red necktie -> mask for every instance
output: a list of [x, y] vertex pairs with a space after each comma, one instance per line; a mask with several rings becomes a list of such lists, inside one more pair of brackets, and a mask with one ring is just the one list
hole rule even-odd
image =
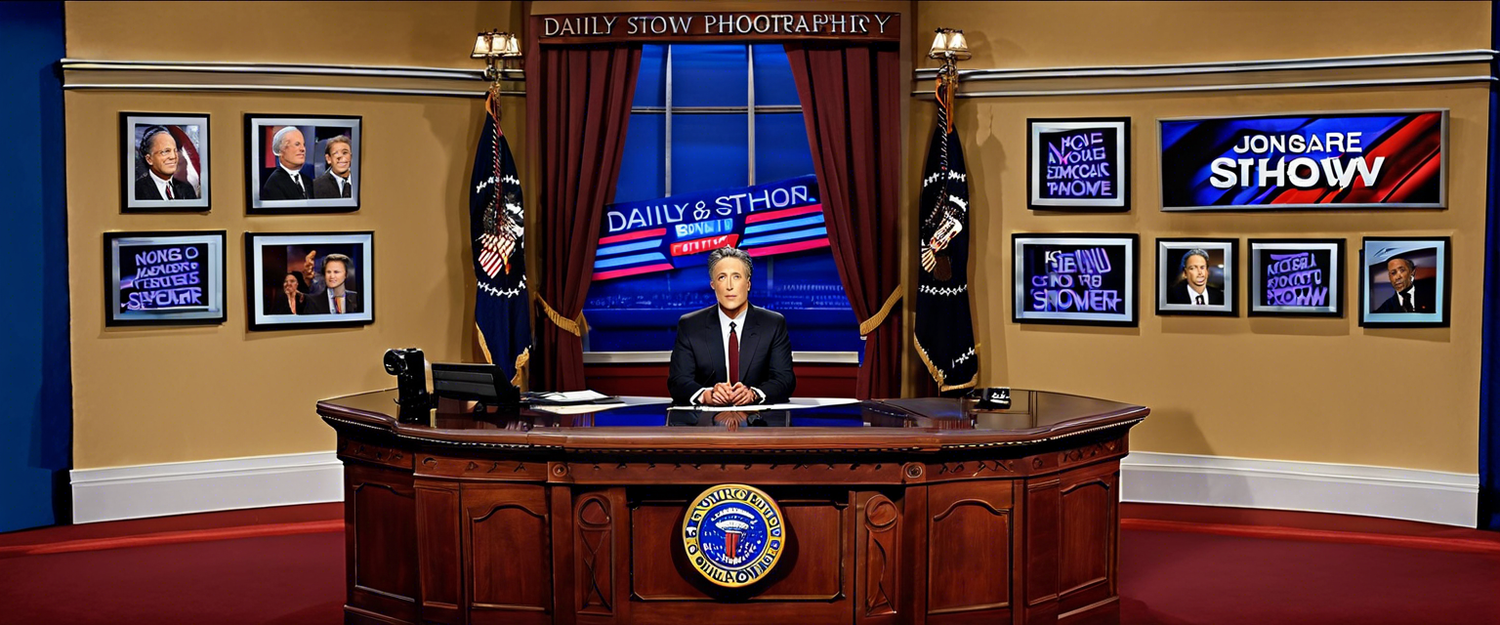
[[166, 194], [166, 200], [172, 200], [174, 199], [171, 186], [169, 181], [169, 184], [164, 187]]
[[730, 326], [728, 353], [729, 367], [728, 382], [732, 385], [738, 381], [739, 358], [739, 343], [735, 329], [735, 323], [731, 321]]
[[340, 314], [344, 312], [344, 297], [335, 297], [335, 302], [336, 312]]

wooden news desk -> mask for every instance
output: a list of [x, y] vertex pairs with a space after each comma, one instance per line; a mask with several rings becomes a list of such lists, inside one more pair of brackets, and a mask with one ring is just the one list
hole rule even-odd
[[[665, 411], [665, 405], [635, 406], [567, 417], [526, 409], [509, 415], [432, 411], [423, 423], [398, 423], [393, 390], [322, 400], [316, 410], [338, 433], [337, 453], [345, 465], [347, 588], [346, 623], [764, 624], [1117, 623], [1118, 460], [1127, 453], [1128, 430], [1150, 412], [1144, 407], [1056, 393], [1015, 390], [1010, 411], [966, 413], [957, 399], [907, 399], [754, 414]], [[692, 568], [683, 550], [683, 520], [690, 501], [710, 486], [730, 483], [757, 486], [778, 503], [786, 524], [785, 549], [766, 579], [738, 590], [714, 585]]]

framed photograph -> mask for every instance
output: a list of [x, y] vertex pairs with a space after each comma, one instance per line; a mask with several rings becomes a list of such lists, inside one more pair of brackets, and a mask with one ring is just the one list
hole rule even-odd
[[1344, 250], [1344, 239], [1249, 239], [1250, 268], [1250, 302], [1249, 315], [1285, 315], [1342, 317]]
[[1361, 258], [1359, 322], [1364, 327], [1447, 327], [1450, 321], [1451, 281], [1448, 270], [1450, 255], [1450, 237], [1365, 237], [1362, 242]]
[[122, 140], [121, 182], [122, 212], [179, 211], [206, 212], [210, 208], [209, 118], [208, 114], [180, 114], [121, 112], [120, 117]]
[[103, 239], [105, 280], [106, 326], [216, 324], [225, 322], [225, 231], [136, 232], [106, 232]]
[[359, 209], [360, 181], [361, 118], [356, 116], [306, 116], [245, 114], [247, 160], [247, 214], [277, 214], [331, 212], [351, 212]]
[[1285, 113], [1266, 115], [1158, 119], [1161, 211], [1247, 210], [1306, 210], [1446, 208], [1449, 115], [1446, 109], [1419, 110]]
[[1131, 120], [1127, 118], [1028, 119], [1028, 207], [1033, 210], [1060, 210], [1129, 211], [1129, 143]]
[[374, 319], [373, 232], [341, 232], [260, 234], [246, 232], [246, 276], [249, 330], [291, 329], [313, 326], [356, 326], [370, 324]]
[[1158, 315], [1203, 315], [1238, 316], [1238, 240], [1205, 238], [1158, 238], [1156, 253], [1156, 311]]
[[1013, 295], [1012, 318], [1014, 322], [1129, 326], [1137, 326], [1137, 234], [1013, 234]]

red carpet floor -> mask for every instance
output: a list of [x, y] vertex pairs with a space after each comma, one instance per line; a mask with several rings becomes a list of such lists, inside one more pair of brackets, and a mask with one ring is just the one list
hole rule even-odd
[[[1342, 624], [1500, 624], [1500, 534], [1403, 522], [1320, 515], [1159, 506], [1125, 505], [1120, 543], [1121, 615], [1125, 625]], [[157, 623], [340, 624], [344, 587], [342, 523], [338, 503], [42, 529], [0, 535], [0, 624], [67, 625]]]

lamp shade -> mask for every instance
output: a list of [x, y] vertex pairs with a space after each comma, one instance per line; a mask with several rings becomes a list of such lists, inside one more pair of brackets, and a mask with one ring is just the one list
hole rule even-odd
[[929, 58], [942, 58], [948, 50], [947, 34], [943, 29], [939, 29], [936, 33], [935, 38], [930, 49]]
[[485, 58], [490, 56], [490, 33], [480, 33], [477, 37], [471, 54], [471, 58]]
[[972, 56], [965, 37], [962, 30], [954, 30], [949, 33], [947, 44], [948, 53], [958, 60], [967, 60]]

